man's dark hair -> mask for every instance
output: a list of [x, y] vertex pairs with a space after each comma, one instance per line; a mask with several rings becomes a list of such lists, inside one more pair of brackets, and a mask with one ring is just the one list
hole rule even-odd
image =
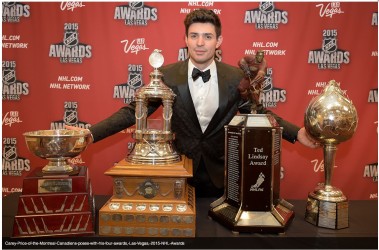
[[188, 36], [188, 30], [190, 25], [194, 23], [210, 23], [214, 25], [215, 27], [216, 35], [217, 39], [221, 34], [221, 22], [218, 16], [211, 10], [201, 8], [193, 11], [189, 13], [186, 17], [184, 21], [186, 36]]

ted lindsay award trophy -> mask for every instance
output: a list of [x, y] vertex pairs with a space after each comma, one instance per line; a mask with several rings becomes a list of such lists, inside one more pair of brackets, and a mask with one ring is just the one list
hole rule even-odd
[[338, 144], [351, 138], [355, 132], [358, 122], [357, 111], [352, 103], [343, 93], [340, 88], [338, 83], [333, 80], [331, 80], [320, 95], [311, 100], [305, 114], [304, 124], [306, 129], [309, 134], [323, 145], [324, 163], [325, 183], [319, 185], [313, 192], [309, 193], [306, 207], [305, 220], [317, 226], [334, 229], [339, 229], [348, 227], [348, 200], [341, 190], [335, 187], [331, 183], [337, 147]]
[[41, 158], [49, 160], [48, 164], [42, 168], [37, 168], [29, 175], [24, 179], [22, 193], [19, 198], [17, 214], [14, 219], [13, 234], [14, 237], [30, 237], [63, 236], [94, 235], [94, 224], [95, 209], [93, 196], [87, 167], [81, 166], [71, 166], [66, 160], [78, 156], [81, 152], [85, 150], [90, 140], [90, 133], [86, 131], [63, 130], [41, 130], [24, 133], [25, 140], [28, 148], [33, 154]]
[[284, 232], [294, 216], [293, 206], [285, 200], [280, 198], [281, 143], [282, 131], [274, 117], [268, 114], [241, 114], [235, 116], [229, 124], [225, 126], [225, 159], [226, 169], [225, 188], [224, 195], [210, 205], [210, 209], [208, 215], [230, 229], [236, 234], [240, 232], [279, 233]]
[[263, 51], [258, 51], [256, 56], [247, 56], [239, 61], [239, 66], [244, 72], [246, 77], [245, 81], [241, 81], [238, 87], [242, 98], [250, 99], [252, 105], [251, 114], [240, 114], [235, 116], [229, 124], [225, 126], [225, 191], [222, 197], [211, 204], [208, 215], [230, 229], [236, 234], [240, 232], [261, 232], [280, 233], [284, 232], [294, 216], [292, 204], [280, 198], [281, 141], [282, 137], [282, 129], [273, 116], [266, 114], [256, 114], [261, 109], [260, 96], [265, 85], [266, 63]]
[[[155, 69], [150, 74], [150, 83], [139, 90], [135, 95], [136, 105], [135, 115], [136, 119], [136, 129], [133, 135], [135, 142], [133, 149], [125, 158], [104, 173], [113, 178], [113, 195], [99, 211], [99, 234], [109, 236], [156, 237], [195, 237], [195, 225], [196, 219], [195, 196], [194, 188], [187, 184], [187, 178], [192, 177], [192, 160], [183, 155], [179, 155], [174, 148], [173, 141], [175, 137], [171, 130], [172, 106], [175, 96], [171, 89], [166, 86], [161, 79], [163, 74], [157, 69], [163, 65], [164, 59], [159, 50], [155, 50], [149, 57], [149, 63]], [[147, 113], [149, 101], [161, 101], [163, 108], [162, 116], [163, 124], [161, 130], [151, 126], [147, 118]]]

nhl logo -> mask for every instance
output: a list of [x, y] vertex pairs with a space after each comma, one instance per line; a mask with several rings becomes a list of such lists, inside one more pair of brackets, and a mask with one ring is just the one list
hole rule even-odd
[[3, 83], [7, 85], [8, 85], [12, 84], [16, 82], [15, 70], [13, 69], [3, 69], [3, 74], [2, 72], [3, 79]]
[[5, 160], [10, 161], [17, 159], [17, 154], [15, 146], [13, 146], [5, 145], [3, 151], [3, 156]]
[[68, 125], [74, 125], [78, 123], [77, 111], [75, 110], [65, 110], [64, 117], [64, 123]]
[[142, 8], [144, 5], [144, 3], [139, 1], [131, 1], [133, 2], [129, 2], [129, 6], [132, 7], [130, 8], [134, 10]]
[[275, 10], [275, 7], [273, 2], [261, 2], [259, 6], [259, 10], [263, 13], [266, 14], [271, 12]]
[[3, 7], [7, 7], [8, 8], [12, 7], [16, 5], [16, 2], [5, 2], [4, 4], [3, 2]]
[[265, 77], [265, 78], [262, 84], [262, 90], [264, 93], [272, 90], [273, 87], [272, 82], [272, 78], [270, 77]]
[[141, 75], [139, 74], [134, 73], [130, 73], [128, 77], [128, 81], [127, 85], [131, 88], [133, 89], [137, 89], [141, 87], [142, 85]]
[[78, 33], [75, 31], [67, 31], [66, 33], [65, 31], [64, 38], [64, 44], [68, 47], [72, 47], [77, 46], [79, 42], [78, 37]]
[[336, 51], [337, 51], [337, 39], [334, 37], [328, 37], [330, 38], [325, 38], [323, 39], [322, 50], [327, 53], [332, 53]]

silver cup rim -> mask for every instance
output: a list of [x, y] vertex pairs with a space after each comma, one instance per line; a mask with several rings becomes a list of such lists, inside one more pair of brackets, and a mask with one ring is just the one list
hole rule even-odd
[[29, 137], [84, 137], [90, 135], [91, 132], [88, 130], [78, 130], [60, 129], [57, 129], [53, 130], [39, 130], [31, 131], [23, 133], [24, 136]]

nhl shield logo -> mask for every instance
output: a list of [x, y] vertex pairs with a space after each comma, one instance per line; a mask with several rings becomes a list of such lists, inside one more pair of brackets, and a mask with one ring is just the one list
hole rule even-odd
[[273, 87], [272, 82], [272, 78], [270, 77], [265, 77], [265, 78], [262, 84], [262, 90], [264, 93], [272, 90]]
[[261, 12], [266, 14], [275, 10], [275, 7], [273, 2], [261, 2], [259, 6], [259, 9]]
[[74, 125], [78, 123], [77, 111], [75, 110], [65, 110], [64, 117], [64, 123], [68, 125]]
[[17, 155], [16, 148], [15, 146], [5, 145], [3, 151], [3, 156], [5, 160], [10, 161], [17, 159]]
[[337, 49], [337, 39], [335, 37], [331, 37], [329, 38], [325, 38], [323, 39], [322, 50], [327, 53], [332, 53], [336, 51]]
[[16, 5], [16, 2], [6, 2], [2, 3], [3, 5], [3, 7], [7, 7], [8, 8], [12, 7]]
[[131, 1], [133, 2], [129, 2], [129, 7], [130, 5], [131, 9], [136, 10], [142, 8], [144, 5], [145, 4], [141, 1]]
[[3, 83], [7, 85], [8, 85], [12, 84], [16, 82], [15, 70], [13, 69], [3, 69], [2, 78], [3, 76]]
[[141, 87], [142, 85], [141, 74], [131, 73], [130, 73], [128, 77], [129, 78], [127, 84], [130, 88], [135, 89], [137, 89]]
[[78, 37], [78, 33], [75, 31], [67, 31], [66, 33], [65, 31], [64, 38], [64, 44], [68, 47], [72, 47], [77, 46], [79, 42]]

